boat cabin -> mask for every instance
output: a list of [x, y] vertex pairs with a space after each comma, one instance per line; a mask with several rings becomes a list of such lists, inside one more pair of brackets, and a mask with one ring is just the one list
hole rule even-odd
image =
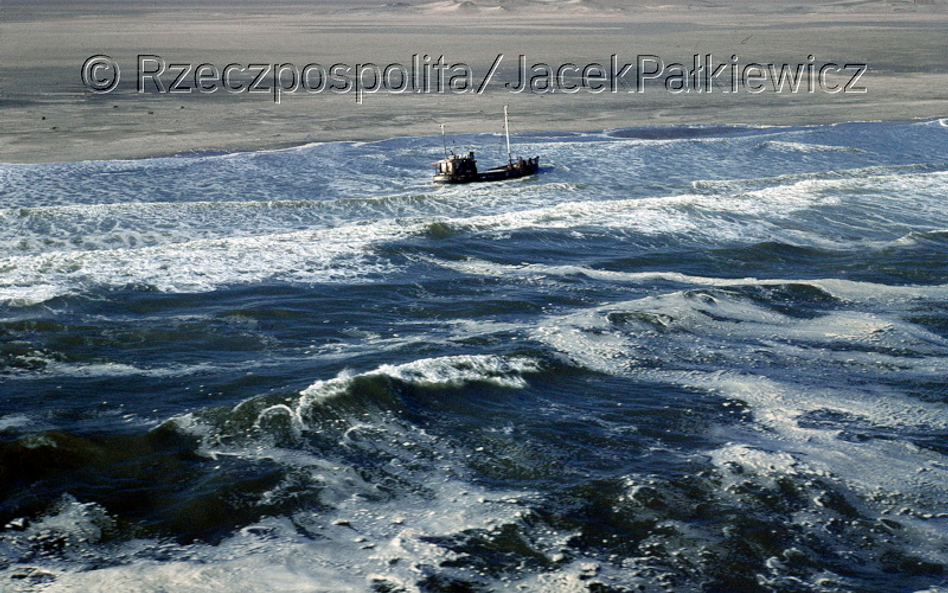
[[464, 155], [458, 155], [451, 153], [448, 157], [436, 162], [438, 175], [450, 177], [456, 176], [461, 177], [470, 175], [473, 176], [477, 175], [477, 171], [476, 162], [473, 150]]

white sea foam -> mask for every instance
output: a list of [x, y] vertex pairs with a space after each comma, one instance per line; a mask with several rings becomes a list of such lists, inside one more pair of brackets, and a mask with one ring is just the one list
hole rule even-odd
[[[720, 301], [698, 305], [689, 300], [648, 298], [561, 317], [555, 315], [535, 330], [534, 336], [582, 366], [605, 373], [719, 395], [726, 402], [739, 401], [746, 405], [753, 421], [744, 428], [729, 427], [730, 444], [707, 452], [725, 477], [735, 465], [743, 468], [743, 477], [735, 474], [735, 480], [823, 479], [838, 483], [861, 498], [866, 515], [896, 515], [915, 554], [929, 562], [940, 563], [947, 543], [939, 513], [948, 494], [948, 465], [940, 452], [913, 444], [910, 434], [944, 433], [948, 428], [948, 414], [943, 403], [923, 401], [889, 385], [910, 374], [913, 380], [938, 384], [948, 371], [944, 340], [904, 322], [875, 314], [829, 313], [815, 320], [795, 320], [742, 303], [722, 306]], [[606, 320], [610, 312], [650, 313], [659, 329], [644, 323], [619, 329]], [[912, 353], [898, 356], [863, 350], [879, 343]], [[655, 360], [672, 361], [688, 370], [655, 369]], [[720, 322], [694, 313], [702, 307], [712, 307]], [[840, 432], [847, 427], [856, 435], [867, 434], [861, 438], [844, 438]], [[836, 420], [822, 425], [817, 419], [829, 414]]]
[[[889, 291], [898, 298], [914, 298], [914, 288], [882, 287], [867, 299], [882, 309], [874, 312], [828, 311], [814, 319], [797, 319], [738, 300], [715, 295], [695, 299], [682, 292], [604, 306], [548, 320], [536, 329], [534, 336], [585, 367], [607, 373], [702, 390], [749, 404], [758, 433], [745, 434], [742, 441], [712, 453], [720, 464], [733, 461], [775, 471], [788, 464], [841, 479], [870, 500], [880, 491], [901, 492], [915, 502], [918, 515], [932, 510], [948, 493], [948, 469], [941, 454], [914, 446], [906, 439], [839, 440], [839, 424], [803, 426], [800, 421], [812, 412], [842, 414], [870, 430], [894, 430], [901, 434], [948, 430], [948, 415], [943, 404], [923, 401], [903, 394], [895, 387], [884, 387], [880, 380], [895, 381], [907, 372], [916, 380], [938, 382], [948, 371], [948, 341], [890, 314], [881, 296]], [[845, 372], [854, 376], [867, 375], [873, 386], [816, 386], [811, 377]], [[695, 367], [689, 370], [655, 370], [638, 362], [652, 358], [678, 361], [676, 366]], [[849, 299], [865, 293], [866, 285], [832, 281], [846, 290]], [[610, 323], [609, 314], [636, 312], [625, 329]], [[945, 295], [946, 286], [919, 290]], [[651, 319], [662, 327], [654, 328], [638, 319]], [[709, 365], [731, 370], [704, 370]], [[911, 354], [887, 354], [888, 349]]]
[[773, 140], [766, 140], [757, 146], [761, 149], [782, 152], [816, 153], [829, 152], [852, 152], [861, 153], [866, 151], [854, 148], [846, 146], [831, 146], [800, 142], [793, 142]]
[[[419, 593], [418, 582], [430, 568], [459, 556], [436, 541], [477, 529], [488, 533], [504, 525], [521, 523], [525, 501], [523, 492], [487, 492], [471, 484], [445, 480], [426, 483], [427, 496], [401, 496], [396, 502], [375, 504], [369, 512], [358, 497], [342, 502], [336, 511], [326, 514], [299, 513], [291, 518], [270, 518], [246, 527], [217, 546], [196, 544], [184, 547], [171, 546], [159, 541], [139, 540], [115, 547], [114, 555], [129, 562], [107, 568], [45, 567], [41, 570], [56, 580], [41, 587], [47, 593], [74, 591], [101, 593], [120, 591], [151, 593], [156, 591], [211, 592], [246, 590], [269, 592], [369, 592], [385, 585]], [[51, 517], [63, 533], [78, 535], [87, 530], [88, 520], [71, 520], [72, 511]], [[5, 572], [27, 574], [35, 567], [21, 564]], [[6, 583], [23, 583], [23, 591], [34, 590], [27, 579], [6, 579]], [[164, 561], [134, 559], [151, 553], [166, 556]]]
[[[177, 548], [156, 540], [136, 540], [113, 546], [110, 557], [121, 565], [103, 568], [43, 566], [51, 581], [43, 591], [130, 591], [134, 592], [251, 590], [258, 591], [368, 591], [384, 586], [420, 592], [419, 582], [430, 569], [460, 558], [444, 541], [481, 531], [487, 538], [509, 525], [527, 529], [523, 522], [536, 493], [519, 490], [486, 489], [464, 478], [466, 472], [453, 445], [426, 433], [423, 429], [391, 418], [354, 416], [341, 447], [359, 445], [361, 433], [371, 434], [372, 450], [394, 455], [386, 471], [410, 484], [424, 485], [402, 490], [389, 500], [379, 500], [377, 486], [365, 480], [361, 470], [298, 448], [280, 448], [259, 440], [244, 447], [226, 446], [217, 442], [214, 428], [190, 414], [174, 419], [178, 428], [205, 439], [204, 454], [216, 458], [235, 455], [251, 459], [268, 459], [302, 472], [320, 489], [320, 502], [331, 507], [315, 513], [300, 509], [290, 517], [271, 517], [247, 526], [217, 546], [197, 544]], [[362, 374], [343, 373], [334, 379], [319, 381], [302, 391], [293, 409], [301, 431], [306, 429], [307, 410], [343, 395], [357, 378], [388, 377], [422, 386], [462, 386], [471, 382], [488, 382], [503, 388], [524, 388], [524, 375], [538, 371], [537, 360], [491, 356], [454, 356], [419, 360], [400, 365], [384, 365]], [[80, 536], [89, 521], [69, 519], [75, 512], [70, 505], [49, 518], [66, 537]], [[552, 557], [571, 534], [551, 531], [535, 534], [533, 546]], [[585, 567], [577, 560], [577, 568], [558, 577], [579, 580]], [[457, 575], [481, 580], [485, 576], [459, 566]], [[498, 590], [517, 590], [518, 579], [498, 583]], [[6, 572], [26, 574], [34, 567], [19, 564]], [[281, 485], [262, 497], [279, 499]], [[278, 409], [273, 407], [261, 411], [261, 419]], [[535, 582], [535, 575], [525, 574], [525, 582]], [[164, 556], [162, 561], [148, 560], [152, 555]]]
[[[868, 167], [752, 179], [707, 179], [691, 183], [696, 192], [642, 193], [635, 170], [653, 162], [654, 151], [680, 151], [682, 141], [708, 147], [722, 142], [748, 146], [751, 140], [740, 138], [681, 139], [662, 141], [604, 139], [600, 141], [554, 142], [542, 147], [577, 173], [533, 182], [433, 189], [399, 178], [376, 190], [370, 184], [388, 171], [383, 148], [343, 144], [319, 145], [276, 154], [252, 153], [220, 156], [35, 166], [5, 166], [7, 204], [0, 217], [9, 230], [0, 237], [0, 303], [30, 304], [89, 290], [138, 286], [156, 290], [189, 292], [213, 290], [229, 284], [267, 281], [310, 282], [339, 281], [392, 272], [396, 268], [365, 253], [372, 246], [420, 232], [404, 226], [438, 221], [460, 230], [503, 237], [520, 230], [540, 229], [582, 232], [593, 229], [639, 237], [677, 238], [703, 244], [773, 241], [830, 248], [886, 247], [910, 219], [944, 228], [948, 223], [941, 204], [948, 173], [916, 170], [915, 165]], [[595, 186], [604, 194], [585, 200], [590, 181], [583, 182], [585, 168], [619, 156], [627, 173]], [[351, 174], [323, 178], [314, 163], [331, 161], [355, 151], [367, 159], [362, 180]], [[864, 199], [862, 220], [833, 212], [855, 196], [899, 196], [899, 200]], [[780, 131], [751, 139], [796, 146], [796, 141], [778, 140]], [[297, 199], [299, 185], [316, 189], [311, 199]], [[827, 220], [808, 225], [792, 224], [803, 216], [816, 221], [828, 210]], [[182, 178], [180, 186], [159, 183], [172, 173]], [[233, 188], [233, 176], [247, 181], [238, 195]], [[101, 176], [110, 180], [101, 190], [91, 179]], [[287, 185], [256, 183], [257, 177], [278, 180]], [[71, 178], [91, 185], [69, 190]]]
[[265, 408], [260, 414], [261, 419], [275, 414], [288, 416], [294, 431], [299, 435], [308, 428], [307, 417], [313, 408], [333, 399], [346, 395], [355, 377], [387, 377], [421, 386], [460, 387], [472, 382], [486, 382], [502, 387], [518, 389], [528, 386], [523, 374], [534, 373], [539, 370], [539, 362], [526, 358], [508, 358], [493, 356], [469, 356], [463, 355], [420, 360], [400, 365], [383, 365], [375, 370], [356, 375], [345, 371], [333, 379], [317, 381], [302, 391], [295, 403], [282, 403]]
[[796, 230], [780, 230], [773, 222], [793, 215], [803, 209], [837, 202], [835, 197], [822, 198], [802, 187], [760, 190], [749, 195], [718, 197], [696, 194], [673, 195], [664, 197], [566, 202], [538, 208], [447, 220], [452, 226], [484, 233], [506, 233], [530, 229], [574, 229], [578, 230], [605, 229], [640, 236], [677, 235], [696, 242], [749, 241], [775, 240], [783, 235], [788, 243], [806, 243], [829, 246], [837, 245], [832, 239]]
[[0, 416], [0, 432], [15, 430], [23, 428], [36, 426], [37, 420], [25, 414], [10, 414], [8, 415]]
[[154, 247], [71, 252], [9, 257], [0, 268], [0, 302], [11, 304], [33, 304], [57, 296], [98, 288], [146, 287], [154, 290], [172, 292], [196, 292], [213, 290], [227, 285], [263, 281], [310, 283], [321, 282], [356, 282], [372, 274], [391, 273], [396, 268], [388, 262], [372, 255], [371, 248], [375, 242], [408, 235], [407, 231], [394, 222], [346, 225], [327, 229], [233, 238], [205, 239]]
[[727, 278], [691, 275], [678, 272], [622, 272], [575, 265], [549, 265], [530, 263], [514, 265], [497, 263], [475, 258], [455, 261], [430, 260], [434, 263], [468, 274], [495, 277], [522, 277], [537, 281], [548, 277], [552, 283], [569, 276], [580, 276], [602, 281], [649, 287], [658, 282], [677, 284], [683, 287], [717, 287], [807, 285], [815, 287], [837, 298], [854, 303], [862, 303], [876, 307], [906, 307], [913, 304], [948, 298], [948, 284], [934, 285], [904, 285], [896, 286], [867, 282], [830, 278], [801, 281], [787, 278], [761, 279], [752, 277], [736, 278]]
[[944, 169], [946, 165], [911, 164], [909, 165], [882, 165], [812, 172], [789, 173], [760, 177], [719, 179], [703, 179], [694, 181], [690, 184], [695, 190], [729, 194], [744, 193], [765, 188], [790, 186], [799, 183], [810, 183], [812, 187], [830, 190], [844, 191], [852, 189], [866, 191], [886, 190], [892, 184], [898, 184], [897, 190], [909, 189], [909, 194], [919, 191], [924, 194], [941, 189], [946, 183]]
[[[358, 495], [340, 501], [335, 511], [321, 513], [299, 512], [291, 517], [271, 517], [247, 526], [218, 545], [195, 544], [180, 546], [158, 540], [136, 540], [111, 546], [109, 561], [118, 565], [95, 567], [95, 553], [88, 546], [96, 541], [111, 520], [101, 507], [67, 500], [41, 524], [45, 532], [69, 541], [91, 563], [53, 566], [15, 565], [0, 572], [0, 577], [13, 586], [11, 593], [30, 591], [108, 593], [120, 590], [135, 593], [153, 593], [157, 591], [210, 593], [244, 590], [279, 593], [314, 592], [367, 592], [388, 588], [414, 593], [426, 590], [419, 582], [433, 572], [452, 574], [451, 564], [457, 564], [453, 576], [489, 585], [492, 590], [512, 593], [525, 590], [554, 593], [587, 591], [590, 582], [599, 581], [628, 587], [649, 582], [647, 573], [630, 565], [619, 567], [573, 553], [565, 559], [561, 553], [575, 533], [538, 529], [525, 522], [533, 495], [527, 492], [487, 490], [465, 481], [427, 477], [423, 494], [405, 493], [392, 502], [379, 502], [368, 508]], [[525, 570], [498, 578], [462, 563], [464, 555], [441, 542], [479, 532], [487, 539], [509, 527], [532, 530], [529, 545], [557, 566], [555, 571]]]
[[[938, 206], [948, 181], [948, 173], [936, 172], [910, 175], [889, 175], [881, 178], [835, 179], [801, 179], [786, 185], [774, 185], [737, 193], [712, 196], [704, 194], [680, 194], [661, 197], [567, 202], [530, 209], [522, 209], [489, 216], [473, 216], [460, 220], [449, 220], [452, 224], [481, 231], [508, 232], [524, 229], [621, 229], [638, 234], [675, 234], [714, 244], [731, 240], [746, 242], [783, 240], [788, 243], [834, 248], [852, 248], [852, 237], [841, 238], [793, 228], [785, 224], [787, 219], [800, 216], [801, 211], [838, 206], [846, 196], [853, 192], [871, 191], [875, 194], [911, 196], [912, 201], [884, 205], [886, 211], [913, 212], [924, 211], [929, 220], [948, 220]], [[873, 218], [873, 234], [887, 231]]]
[[113, 362], [85, 363], [68, 363], [49, 356], [34, 357], [33, 361], [41, 370], [18, 373], [15, 370], [11, 373], [21, 380], [41, 380], [53, 376], [68, 378], [98, 378], [131, 377], [135, 376], [160, 378], [173, 377], [183, 377], [200, 373], [221, 370], [220, 365], [202, 364], [181, 365], [176, 364], [152, 367]]

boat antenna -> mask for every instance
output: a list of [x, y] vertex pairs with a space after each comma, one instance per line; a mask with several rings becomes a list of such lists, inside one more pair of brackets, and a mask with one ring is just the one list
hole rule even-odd
[[445, 131], [445, 127], [443, 123], [441, 124], [440, 125], [441, 133], [443, 141], [444, 148], [444, 152], [446, 159], [448, 156], [448, 151], [446, 143]]
[[512, 163], [512, 157], [511, 153], [509, 133], [508, 118], [508, 106], [504, 104], [504, 129], [505, 133], [507, 150], [508, 158], [508, 163]]

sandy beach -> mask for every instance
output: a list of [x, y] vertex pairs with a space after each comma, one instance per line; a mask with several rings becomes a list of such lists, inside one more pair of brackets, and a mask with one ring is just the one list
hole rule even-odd
[[1, 26], [5, 60], [0, 68], [0, 162], [21, 163], [147, 157], [191, 152], [269, 149], [320, 141], [357, 141], [437, 134], [442, 122], [454, 133], [497, 131], [502, 106], [509, 103], [514, 131], [585, 130], [676, 124], [810, 124], [860, 120], [915, 120], [948, 116], [948, 4], [944, 2], [813, 2], [736, 4], [535, 0], [288, 3], [270, 1], [254, 4], [103, 2], [71, 4], [44, 1], [6, 3]]

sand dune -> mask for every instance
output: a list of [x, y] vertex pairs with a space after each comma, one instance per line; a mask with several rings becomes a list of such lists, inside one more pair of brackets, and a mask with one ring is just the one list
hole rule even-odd
[[620, 12], [625, 12], [629, 9], [623, 5], [610, 5], [588, 0], [505, 0], [496, 2], [471, 0], [446, 0], [405, 6], [423, 13], [436, 14], [461, 13], [483, 15], [492, 13], [503, 14], [513, 13], [523, 16], [532, 16], [538, 13], [549, 14], [600, 14]]
[[422, 0], [417, 2], [395, 2], [379, 6], [369, 5], [358, 6], [357, 10], [369, 12], [381, 9], [413, 10], [421, 13], [436, 14], [463, 13], [469, 14], [518, 13], [524, 15], [583, 14], [637, 13], [644, 10], [651, 11], [687, 10], [692, 11], [738, 11], [750, 13], [859, 13], [914, 12], [948, 12], [948, 0], [795, 0], [790, 2], [766, 1], [749, 3], [738, 0], [497, 0], [437, 0], [429, 3]]

